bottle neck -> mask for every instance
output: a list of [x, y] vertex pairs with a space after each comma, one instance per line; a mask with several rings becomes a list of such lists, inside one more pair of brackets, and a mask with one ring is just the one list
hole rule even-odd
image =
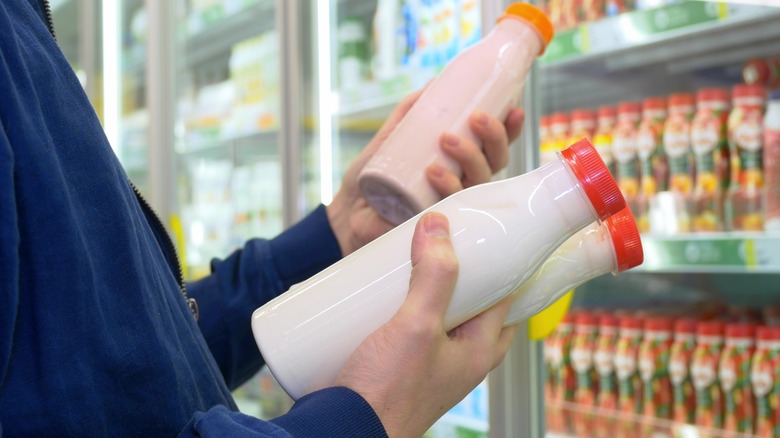
[[530, 47], [534, 58], [542, 53], [543, 45], [543, 39], [537, 28], [522, 18], [509, 15], [505, 17], [498, 22], [491, 34], [500, 34], [503, 40], [504, 38], [516, 41], [522, 41]]

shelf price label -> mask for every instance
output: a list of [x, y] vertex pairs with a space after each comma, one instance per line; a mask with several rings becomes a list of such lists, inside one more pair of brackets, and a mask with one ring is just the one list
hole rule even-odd
[[581, 26], [577, 28], [557, 33], [546, 49], [544, 54], [540, 60], [543, 64], [555, 61], [563, 60], [568, 58], [580, 56], [585, 54], [589, 45], [588, 34], [588, 30], [587, 26]]
[[671, 239], [655, 238], [643, 238], [643, 245], [645, 252], [645, 259], [644, 268], [648, 270], [661, 270], [665, 271], [690, 270], [724, 269], [736, 271], [750, 271], [754, 270], [771, 271], [780, 271], [780, 237], [772, 237], [760, 236], [755, 238], [747, 237], [731, 237], [725, 236], [717, 238], [675, 238]]

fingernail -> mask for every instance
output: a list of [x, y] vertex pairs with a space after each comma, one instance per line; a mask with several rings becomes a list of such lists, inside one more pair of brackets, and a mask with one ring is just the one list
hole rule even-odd
[[429, 165], [428, 170], [432, 176], [439, 178], [443, 176], [445, 171], [444, 167], [436, 163], [431, 163], [433, 164]]
[[487, 126], [489, 122], [489, 118], [488, 118], [487, 114], [486, 114], [482, 112], [477, 112], [479, 113], [475, 113], [475, 119], [477, 123], [483, 126]]
[[443, 142], [449, 146], [454, 147], [458, 147], [460, 144], [460, 139], [458, 136], [448, 133], [444, 133], [443, 136]]
[[446, 218], [444, 215], [435, 213], [428, 213], [424, 218], [425, 221], [424, 226], [426, 234], [433, 236], [448, 236], [448, 223]]

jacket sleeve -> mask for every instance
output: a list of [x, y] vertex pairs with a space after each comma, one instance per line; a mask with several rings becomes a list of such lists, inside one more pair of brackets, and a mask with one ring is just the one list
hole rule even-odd
[[216, 406], [205, 412], [196, 413], [178, 437], [250, 437], [254, 438], [311, 437], [323, 438], [334, 437], [388, 437], [379, 419], [368, 403], [358, 394], [346, 388], [334, 387], [318, 391], [301, 398], [288, 413], [270, 421], [265, 421], [243, 414], [231, 411], [223, 406]]
[[257, 372], [264, 363], [254, 340], [250, 324], [253, 311], [288, 289], [292, 285], [308, 278], [341, 258], [340, 249], [328, 222], [324, 206], [321, 205], [301, 221], [272, 240], [252, 239], [224, 260], [214, 260], [211, 264], [212, 275], [188, 285], [188, 293], [197, 300], [200, 312], [199, 326], [218, 365], [229, 387], [233, 390]]

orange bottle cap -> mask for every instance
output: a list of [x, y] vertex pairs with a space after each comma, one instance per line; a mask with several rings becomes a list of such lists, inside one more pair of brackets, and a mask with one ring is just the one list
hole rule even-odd
[[543, 11], [530, 4], [517, 2], [509, 5], [502, 16], [497, 20], [499, 22], [506, 18], [517, 17], [526, 21], [536, 28], [543, 40], [543, 44], [539, 54], [541, 56], [545, 49], [552, 39], [554, 35], [554, 28], [550, 19]]

